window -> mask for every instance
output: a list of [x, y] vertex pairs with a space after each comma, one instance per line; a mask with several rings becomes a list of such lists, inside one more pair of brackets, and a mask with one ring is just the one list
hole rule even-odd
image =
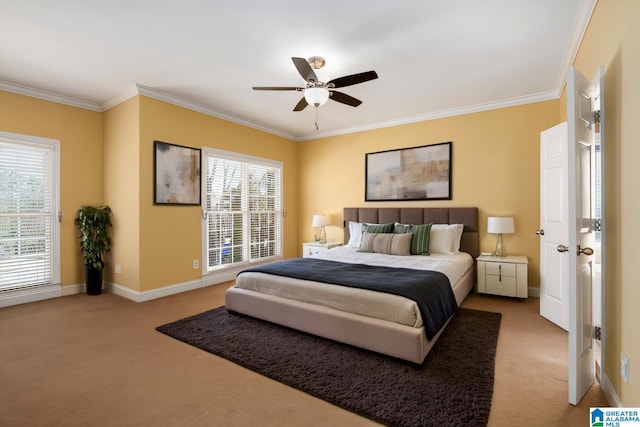
[[278, 162], [216, 150], [204, 148], [203, 181], [207, 182], [203, 187], [204, 216], [205, 220], [204, 233], [204, 262], [206, 271], [208, 272], [282, 256], [282, 193], [281, 186], [282, 164]]
[[0, 294], [17, 290], [55, 285], [59, 289], [60, 284], [59, 261], [58, 184], [59, 156], [59, 142], [42, 138], [29, 137], [0, 132]]

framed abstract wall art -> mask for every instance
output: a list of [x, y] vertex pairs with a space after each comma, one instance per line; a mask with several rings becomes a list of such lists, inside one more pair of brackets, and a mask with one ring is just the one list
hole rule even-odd
[[154, 140], [154, 204], [179, 205], [201, 205], [201, 150]]
[[399, 201], [422, 200], [452, 200], [452, 142], [444, 142], [437, 144], [369, 153], [365, 154], [365, 201]]

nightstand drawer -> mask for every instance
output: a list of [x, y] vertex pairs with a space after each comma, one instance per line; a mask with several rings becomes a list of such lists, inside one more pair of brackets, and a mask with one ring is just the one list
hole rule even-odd
[[489, 275], [515, 277], [516, 275], [516, 264], [510, 263], [503, 263], [488, 262], [486, 265], [486, 274]]
[[486, 277], [486, 293], [497, 295], [514, 297], [517, 295], [516, 286], [517, 282], [515, 277], [507, 277], [503, 275], [500, 281], [500, 276], [488, 275]]
[[515, 256], [497, 257], [490, 255], [481, 255], [477, 260], [477, 287], [478, 293], [523, 298], [528, 298], [527, 276], [528, 259], [523, 256]]
[[338, 242], [329, 242], [325, 243], [313, 242], [307, 242], [303, 243], [303, 247], [302, 256], [305, 257], [312, 257], [325, 252], [333, 248], [342, 245]]

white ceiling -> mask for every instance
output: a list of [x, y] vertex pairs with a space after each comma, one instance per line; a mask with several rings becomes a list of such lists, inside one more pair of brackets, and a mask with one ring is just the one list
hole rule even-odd
[[[562, 88], [567, 67], [571, 64], [596, 0], [327, 0], [308, 4], [292, 0], [250, 1], [210, 0], [0, 0], [0, 89], [52, 99], [101, 111], [138, 92], [296, 140], [309, 139], [500, 107], [557, 98]], [[291, 56], [308, 57], [316, 55], [325, 57], [331, 78], [375, 69], [380, 78], [339, 90], [364, 101], [356, 108], [330, 101], [318, 110], [319, 131], [315, 129], [315, 109], [309, 106], [302, 112], [291, 111], [301, 97], [301, 92], [252, 91], [252, 86], [301, 86], [305, 84], [291, 61]]]

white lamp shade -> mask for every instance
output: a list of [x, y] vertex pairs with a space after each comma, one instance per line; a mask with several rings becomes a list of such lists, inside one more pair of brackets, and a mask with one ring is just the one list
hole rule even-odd
[[318, 87], [312, 87], [305, 89], [304, 94], [305, 99], [309, 105], [317, 106], [321, 106], [325, 104], [328, 100], [329, 96], [329, 92], [326, 88]]
[[331, 219], [330, 215], [326, 215], [317, 214], [313, 215], [312, 226], [315, 227], [322, 227], [327, 226], [331, 224]]
[[514, 221], [513, 217], [488, 217], [488, 221], [487, 232], [493, 234], [508, 234], [515, 233]]

